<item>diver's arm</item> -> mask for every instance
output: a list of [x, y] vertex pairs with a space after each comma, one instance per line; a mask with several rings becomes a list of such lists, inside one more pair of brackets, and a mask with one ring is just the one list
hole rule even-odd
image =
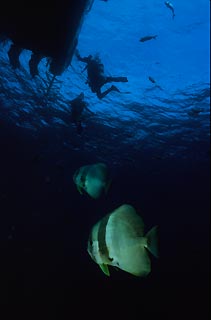
[[84, 108], [84, 109], [91, 114], [94, 115], [95, 113], [90, 110], [86, 105]]
[[75, 53], [78, 60], [82, 62], [88, 63], [89, 59], [89, 57], [84, 57], [83, 59], [80, 55], [78, 50], [76, 50]]
[[77, 97], [69, 101], [70, 105], [72, 105], [76, 104], [81, 103], [82, 100], [81, 99], [78, 95]]
[[78, 97], [75, 98], [69, 101], [70, 104], [72, 104], [78, 100]]

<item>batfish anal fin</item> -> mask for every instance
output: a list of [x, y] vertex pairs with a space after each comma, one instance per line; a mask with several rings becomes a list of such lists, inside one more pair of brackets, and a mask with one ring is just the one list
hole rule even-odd
[[79, 185], [77, 185], [77, 189], [81, 195], [83, 194], [82, 189]]
[[107, 274], [105, 275], [110, 276], [110, 271], [109, 273], [108, 265], [104, 264], [99, 264], [100, 267], [104, 274]]

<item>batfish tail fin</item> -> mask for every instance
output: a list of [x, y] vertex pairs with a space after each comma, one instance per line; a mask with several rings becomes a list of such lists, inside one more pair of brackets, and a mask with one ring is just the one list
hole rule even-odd
[[158, 226], [154, 226], [146, 235], [147, 241], [147, 248], [154, 256], [158, 258], [159, 254], [158, 256]]

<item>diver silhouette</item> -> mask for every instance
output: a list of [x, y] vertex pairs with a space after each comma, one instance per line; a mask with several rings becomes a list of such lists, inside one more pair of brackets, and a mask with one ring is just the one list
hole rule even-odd
[[83, 130], [82, 121], [84, 119], [83, 112], [85, 109], [89, 114], [93, 115], [94, 113], [87, 107], [88, 103], [84, 101], [84, 94], [82, 91], [77, 97], [70, 101], [71, 111], [71, 120], [76, 126], [77, 131], [80, 135], [81, 134]]
[[94, 56], [90, 55], [87, 57], [82, 58], [79, 53], [77, 49], [76, 52], [76, 56], [78, 60], [87, 64], [83, 71], [87, 70], [88, 79], [87, 82], [91, 89], [93, 93], [96, 93], [97, 97], [100, 99], [104, 98], [109, 92], [113, 91], [120, 92], [118, 88], [117, 87], [113, 85], [109, 88], [103, 92], [101, 92], [101, 89], [104, 84], [111, 82], [128, 82], [128, 81], [127, 77], [118, 77], [106, 76], [104, 73], [104, 66], [98, 56], [92, 57]]

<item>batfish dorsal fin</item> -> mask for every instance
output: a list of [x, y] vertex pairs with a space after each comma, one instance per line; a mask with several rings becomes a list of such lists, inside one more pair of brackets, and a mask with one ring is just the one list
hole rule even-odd
[[118, 228], [119, 232], [121, 230], [122, 234], [132, 237], [137, 237], [144, 236], [144, 223], [141, 217], [137, 214], [135, 209], [130, 205], [126, 204], [123, 204], [111, 213], [112, 221], [117, 225], [118, 223]]

